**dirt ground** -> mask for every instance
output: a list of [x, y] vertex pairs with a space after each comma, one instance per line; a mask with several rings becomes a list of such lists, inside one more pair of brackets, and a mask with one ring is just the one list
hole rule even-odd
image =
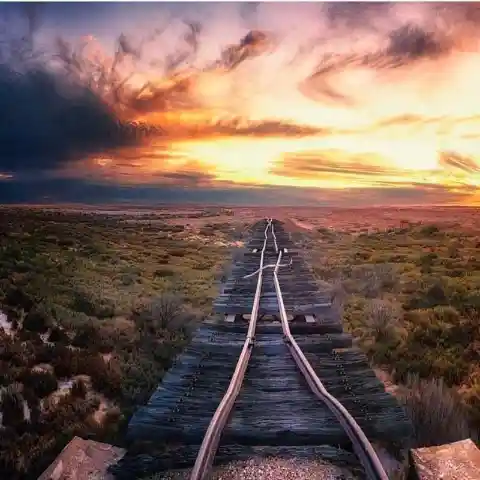
[[195, 205], [160, 205], [156, 206], [116, 205], [90, 206], [86, 205], [40, 205], [36, 208], [76, 212], [95, 213], [111, 215], [122, 215], [128, 221], [156, 223], [160, 222], [172, 225], [189, 225], [193, 230], [201, 228], [206, 224], [231, 223], [251, 223], [262, 218], [271, 217], [287, 223], [289, 230], [306, 232], [321, 229], [330, 229], [352, 233], [386, 229], [407, 224], [424, 223], [432, 223], [451, 226], [461, 226], [463, 230], [467, 229], [480, 232], [480, 218], [477, 207], [393, 207], [359, 208], [295, 207], [246, 207]]

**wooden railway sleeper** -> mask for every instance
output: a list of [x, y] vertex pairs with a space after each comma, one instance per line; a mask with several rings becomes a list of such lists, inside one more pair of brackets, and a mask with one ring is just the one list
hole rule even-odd
[[[374, 451], [358, 425], [341, 404], [326, 391], [324, 399], [343, 426], [351, 439], [361, 440], [363, 447], [358, 450], [354, 448], [368, 472], [369, 477], [382, 480], [387, 478], [385, 473]], [[280, 253], [274, 275], [274, 279], [279, 301], [281, 317], [287, 332], [284, 336], [284, 340], [287, 344], [297, 364], [304, 374], [307, 381], [320, 398], [324, 396], [323, 387], [298, 346], [289, 333], [289, 329], [277, 276], [278, 267], [283, 253], [283, 248]], [[210, 436], [210, 449], [204, 449], [205, 437], [201, 447], [201, 453], [197, 458], [192, 474], [192, 479], [198, 479], [203, 478], [215, 455], [221, 433], [221, 429], [215, 437]], [[265, 250], [268, 229], [271, 225], [277, 253], [278, 246], [271, 219], [268, 219], [265, 231], [265, 239], [262, 257]], [[247, 348], [251, 349], [254, 344], [254, 328], [249, 334]], [[224, 417], [222, 421], [223, 425], [231, 409], [231, 405], [227, 410], [219, 414]], [[337, 355], [333, 354], [334, 360], [340, 364], [341, 369], [344, 374], [344, 368]], [[349, 387], [348, 378], [345, 373], [344, 379]], [[252, 321], [257, 320], [253, 314]], [[244, 362], [244, 369], [248, 367]], [[350, 420], [346, 421], [348, 415]]]
[[[353, 444], [355, 439], [358, 443], [354, 444], [353, 447], [366, 471], [368, 477], [372, 479], [389, 480], [376, 453], [364, 433], [354, 419], [343, 406], [335, 397], [331, 396], [321, 383], [312, 367], [291, 335], [277, 274], [279, 264], [283, 253], [280, 253], [277, 263], [277, 267], [274, 272], [274, 280], [277, 293], [284, 333], [289, 340], [291, 345], [289, 347], [296, 362], [315, 394], [326, 403], [342, 425]], [[335, 361], [339, 359], [334, 355]]]
[[361, 401], [356, 394], [350, 383], [343, 364], [337, 351], [332, 351], [332, 355], [335, 361], [339, 363], [337, 370], [342, 378], [341, 382], [345, 391], [352, 394], [353, 398], [353, 402], [356, 404], [361, 404], [360, 410], [364, 418], [369, 422], [373, 421], [369, 411], [366, 403]]
[[[210, 357], [210, 352], [208, 352], [202, 356], [190, 380], [187, 392], [184, 395], [187, 397], [189, 397], [193, 391], [193, 390], [201, 372], [202, 362], [206, 357]], [[171, 410], [172, 413], [167, 417], [167, 423], [174, 423], [177, 419], [179, 413], [183, 412], [183, 400], [180, 396], [175, 403], [175, 404]], [[215, 336], [215, 334], [212, 334], [211, 338]], [[177, 415], [172, 415], [176, 413]]]
[[272, 220], [267, 218], [267, 225], [264, 232], [265, 238], [261, 255], [261, 261], [257, 283], [257, 287], [246, 342], [244, 346], [236, 368], [227, 391], [215, 413], [205, 435], [199, 450], [196, 461], [193, 467], [190, 478], [194, 480], [204, 479], [212, 463], [219, 443], [221, 434], [230, 414], [244, 376], [255, 340], [255, 329], [258, 312], [260, 292], [261, 292], [264, 255], [266, 249], [268, 237], [268, 230], [272, 225]]

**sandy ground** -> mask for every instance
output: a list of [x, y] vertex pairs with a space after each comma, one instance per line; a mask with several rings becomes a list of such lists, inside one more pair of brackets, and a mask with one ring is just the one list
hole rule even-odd
[[[386, 229], [401, 226], [406, 222], [415, 223], [461, 225], [463, 229], [473, 230], [480, 233], [480, 218], [477, 207], [443, 206], [352, 208], [312, 207], [250, 207], [194, 205], [169, 205], [164, 204], [155, 206], [137, 205], [104, 205], [100, 206], [78, 205], [33, 205], [29, 206], [11, 205], [0, 205], [0, 209], [23, 208], [90, 213], [100, 213], [139, 219], [146, 215], [155, 216], [160, 220], [175, 224], [189, 223], [200, 226], [206, 223], [224, 223], [237, 222], [252, 223], [263, 218], [270, 217], [289, 223], [296, 229], [300, 228], [304, 230], [323, 228], [329, 228], [341, 231], [355, 232]], [[199, 214], [208, 211], [219, 211], [222, 215], [197, 218]], [[228, 209], [233, 212], [233, 216], [223, 214], [221, 209]], [[155, 222], [155, 218], [150, 219]]]
[[311, 224], [304, 221], [299, 220], [295, 218], [291, 218], [290, 220], [298, 227], [305, 230], [312, 231], [314, 228], [315, 227]]

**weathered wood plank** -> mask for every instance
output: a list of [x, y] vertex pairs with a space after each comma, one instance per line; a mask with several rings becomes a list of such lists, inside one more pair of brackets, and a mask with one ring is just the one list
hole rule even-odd
[[[321, 445], [346, 446], [351, 443], [331, 411], [313, 395], [298, 371], [283, 340], [281, 324], [259, 320], [251, 359], [243, 386], [223, 436], [218, 459], [240, 459], [255, 452], [316, 451]], [[331, 292], [318, 290], [315, 280], [281, 225], [275, 224], [278, 246], [289, 248], [282, 263], [292, 263], [280, 269], [279, 278], [287, 311], [292, 317], [299, 313], [316, 315], [315, 323], [291, 321], [291, 330], [301, 348], [326, 387], [351, 413], [370, 439], [386, 443], [394, 440], [402, 445], [411, 433], [411, 426], [403, 411], [371, 370], [364, 354], [353, 348], [351, 335], [344, 333], [338, 313], [330, 304]], [[139, 409], [131, 419], [128, 430], [128, 439], [176, 444], [176, 453], [169, 450], [147, 461], [149, 471], [160, 470], [174, 466], [191, 466], [210, 421], [228, 386], [245, 339], [249, 322], [209, 322], [199, 328], [191, 342], [166, 375], [146, 406]], [[260, 254], [247, 252], [241, 261], [235, 265], [223, 291], [214, 304], [215, 312], [232, 315], [251, 312], [257, 277], [242, 278], [258, 269]], [[264, 280], [260, 302], [260, 314], [278, 315], [278, 306], [273, 279], [273, 268], [264, 271]], [[248, 249], [262, 249], [265, 224], [260, 222], [252, 230], [252, 240], [246, 244]], [[143, 468], [141, 458], [127, 454], [123, 461], [126, 471]], [[275, 264], [277, 255], [272, 247], [265, 254], [265, 264]]]

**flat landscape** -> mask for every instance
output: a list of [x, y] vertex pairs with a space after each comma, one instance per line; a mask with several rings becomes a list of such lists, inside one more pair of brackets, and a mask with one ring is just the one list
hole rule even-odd
[[74, 435], [123, 446], [126, 423], [137, 407], [145, 404], [178, 352], [186, 345], [193, 330], [210, 312], [233, 257], [242, 254], [242, 241], [250, 224], [266, 215], [282, 220], [307, 258], [319, 283], [329, 282], [343, 311], [344, 325], [366, 353], [386, 387], [403, 402], [416, 427], [416, 446], [445, 443], [469, 436], [477, 440], [480, 422], [480, 217], [476, 208], [445, 207], [356, 209], [159, 206], [154, 208], [69, 206], [57, 207], [0, 207], [0, 369], [2, 434], [0, 438], [0, 477], [11, 479], [35, 479]]
[[[169, 2], [117, 2], [0, 2], [0, 480], [35, 480], [76, 435], [79, 447], [89, 440], [111, 444], [145, 461], [146, 445], [126, 437], [129, 420], [150, 398], [204, 319], [224, 321], [212, 304], [221, 293], [224, 310], [235, 310], [245, 302], [252, 277], [244, 278], [245, 263], [232, 270], [232, 262], [242, 257], [253, 223], [271, 217], [281, 222], [300, 252], [301, 271], [287, 270], [292, 283], [290, 315], [319, 307], [342, 316], [343, 328], [380, 395], [396, 405], [403, 404], [416, 430], [411, 447], [440, 445], [469, 437], [478, 443], [480, 428], [480, 98], [478, 94], [480, 51], [480, 4], [476, 2], [301, 2]], [[316, 294], [316, 281], [323, 300], [296, 305], [297, 291]], [[292, 478], [273, 462], [270, 478]], [[183, 397], [172, 393], [174, 413], [185, 406]], [[278, 283], [262, 296], [274, 305]], [[348, 387], [340, 365], [334, 377]], [[176, 450], [170, 439], [156, 447]], [[198, 372], [211, 372], [201, 358]], [[380, 380], [399, 402], [384, 394]], [[370, 422], [380, 429], [383, 420]]]

